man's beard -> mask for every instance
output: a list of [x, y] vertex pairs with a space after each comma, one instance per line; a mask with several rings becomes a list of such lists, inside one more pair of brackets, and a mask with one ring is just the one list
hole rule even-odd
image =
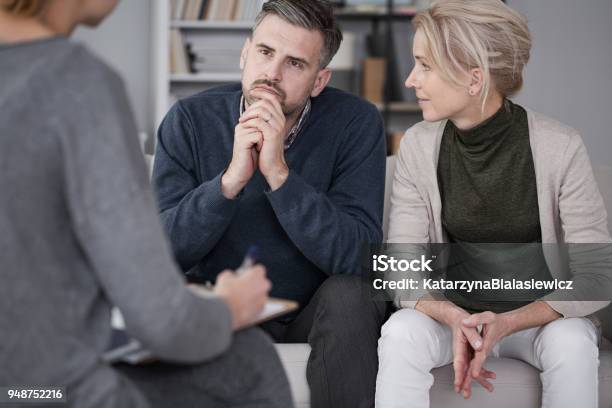
[[247, 92], [243, 91], [248, 107], [259, 100], [259, 98], [253, 98], [250, 94], [253, 89], [259, 85], [264, 85], [273, 89], [277, 94], [278, 99], [281, 105], [282, 110], [285, 117], [288, 118], [294, 115], [298, 110], [301, 111], [305, 105], [308, 98], [307, 97], [300, 103], [296, 105], [291, 106], [287, 106], [285, 103], [286, 93], [274, 82], [270, 81], [266, 79], [258, 79], [253, 82], [250, 86]]

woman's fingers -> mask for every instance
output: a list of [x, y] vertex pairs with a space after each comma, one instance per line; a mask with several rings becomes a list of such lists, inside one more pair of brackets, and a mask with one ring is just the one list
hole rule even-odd
[[461, 390], [465, 399], [470, 398], [472, 394], [471, 381], [474, 380], [476, 381], [488, 391], [493, 392], [494, 388], [493, 384], [486, 379], [495, 379], [496, 375], [493, 371], [482, 369], [480, 374], [477, 378], [467, 374], [461, 387]]
[[483, 377], [482, 376], [477, 378], [476, 377], [476, 381], [482, 385], [487, 391], [491, 392], [495, 389], [494, 388], [493, 384], [492, 384]]
[[462, 326], [461, 329], [464, 335], [470, 344], [473, 349], [478, 351], [482, 348], [483, 342], [482, 336], [478, 332], [476, 328]]
[[462, 324], [466, 327], [475, 328], [481, 325], [489, 324], [493, 323], [496, 317], [495, 313], [489, 311], [485, 311], [485, 312], [473, 314], [466, 318], [462, 320]]
[[481, 376], [485, 378], [496, 379], [496, 373], [492, 371], [484, 369], [481, 372]]

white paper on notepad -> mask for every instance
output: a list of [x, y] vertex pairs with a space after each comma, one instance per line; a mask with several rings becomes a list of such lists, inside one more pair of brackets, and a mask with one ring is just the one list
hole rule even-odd
[[264, 307], [264, 308], [256, 320], [263, 320], [269, 317], [277, 314], [281, 312], [285, 309], [285, 305], [281, 303], [277, 302], [267, 302]]
[[[142, 347], [139, 342], [124, 335], [127, 339], [125, 344], [114, 345], [114, 348], [107, 350], [103, 356], [103, 360], [109, 363], [124, 362], [131, 364], [136, 364], [153, 359], [152, 353]], [[265, 305], [262, 311], [257, 318], [255, 324], [268, 319], [273, 316], [281, 314], [288, 307], [284, 303], [276, 301], [268, 301]], [[113, 307], [111, 317], [111, 325], [114, 330], [119, 331], [125, 331], [125, 325], [124, 319], [119, 309]]]
[[[257, 318], [256, 321], [264, 320], [269, 317], [277, 314], [282, 312], [286, 307], [283, 303], [271, 301], [269, 301], [265, 304], [264, 308]], [[125, 325], [123, 317], [120, 311], [116, 307], [112, 309], [111, 320], [111, 326], [115, 329], [121, 330], [125, 330]]]

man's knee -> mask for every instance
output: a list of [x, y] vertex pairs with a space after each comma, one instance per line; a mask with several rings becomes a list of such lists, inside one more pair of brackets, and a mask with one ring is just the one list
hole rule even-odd
[[370, 296], [369, 287], [361, 277], [353, 276], [335, 275], [326, 279], [318, 290], [316, 295], [320, 310], [331, 317], [342, 320], [351, 315], [359, 315], [364, 316], [365, 313], [374, 313], [378, 315], [384, 315], [387, 306], [385, 302], [374, 301]]

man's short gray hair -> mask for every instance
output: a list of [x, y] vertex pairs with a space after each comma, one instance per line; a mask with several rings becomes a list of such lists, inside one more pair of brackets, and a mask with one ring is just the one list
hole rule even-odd
[[324, 40], [324, 44], [321, 54], [319, 65], [320, 69], [325, 68], [330, 62], [338, 50], [343, 37], [335, 19], [333, 7], [331, 3], [327, 0], [270, 0], [264, 3], [259, 15], [257, 15], [253, 29], [253, 33], [265, 17], [269, 15], [276, 15], [291, 24], [311, 30], [318, 30], [322, 35]]

